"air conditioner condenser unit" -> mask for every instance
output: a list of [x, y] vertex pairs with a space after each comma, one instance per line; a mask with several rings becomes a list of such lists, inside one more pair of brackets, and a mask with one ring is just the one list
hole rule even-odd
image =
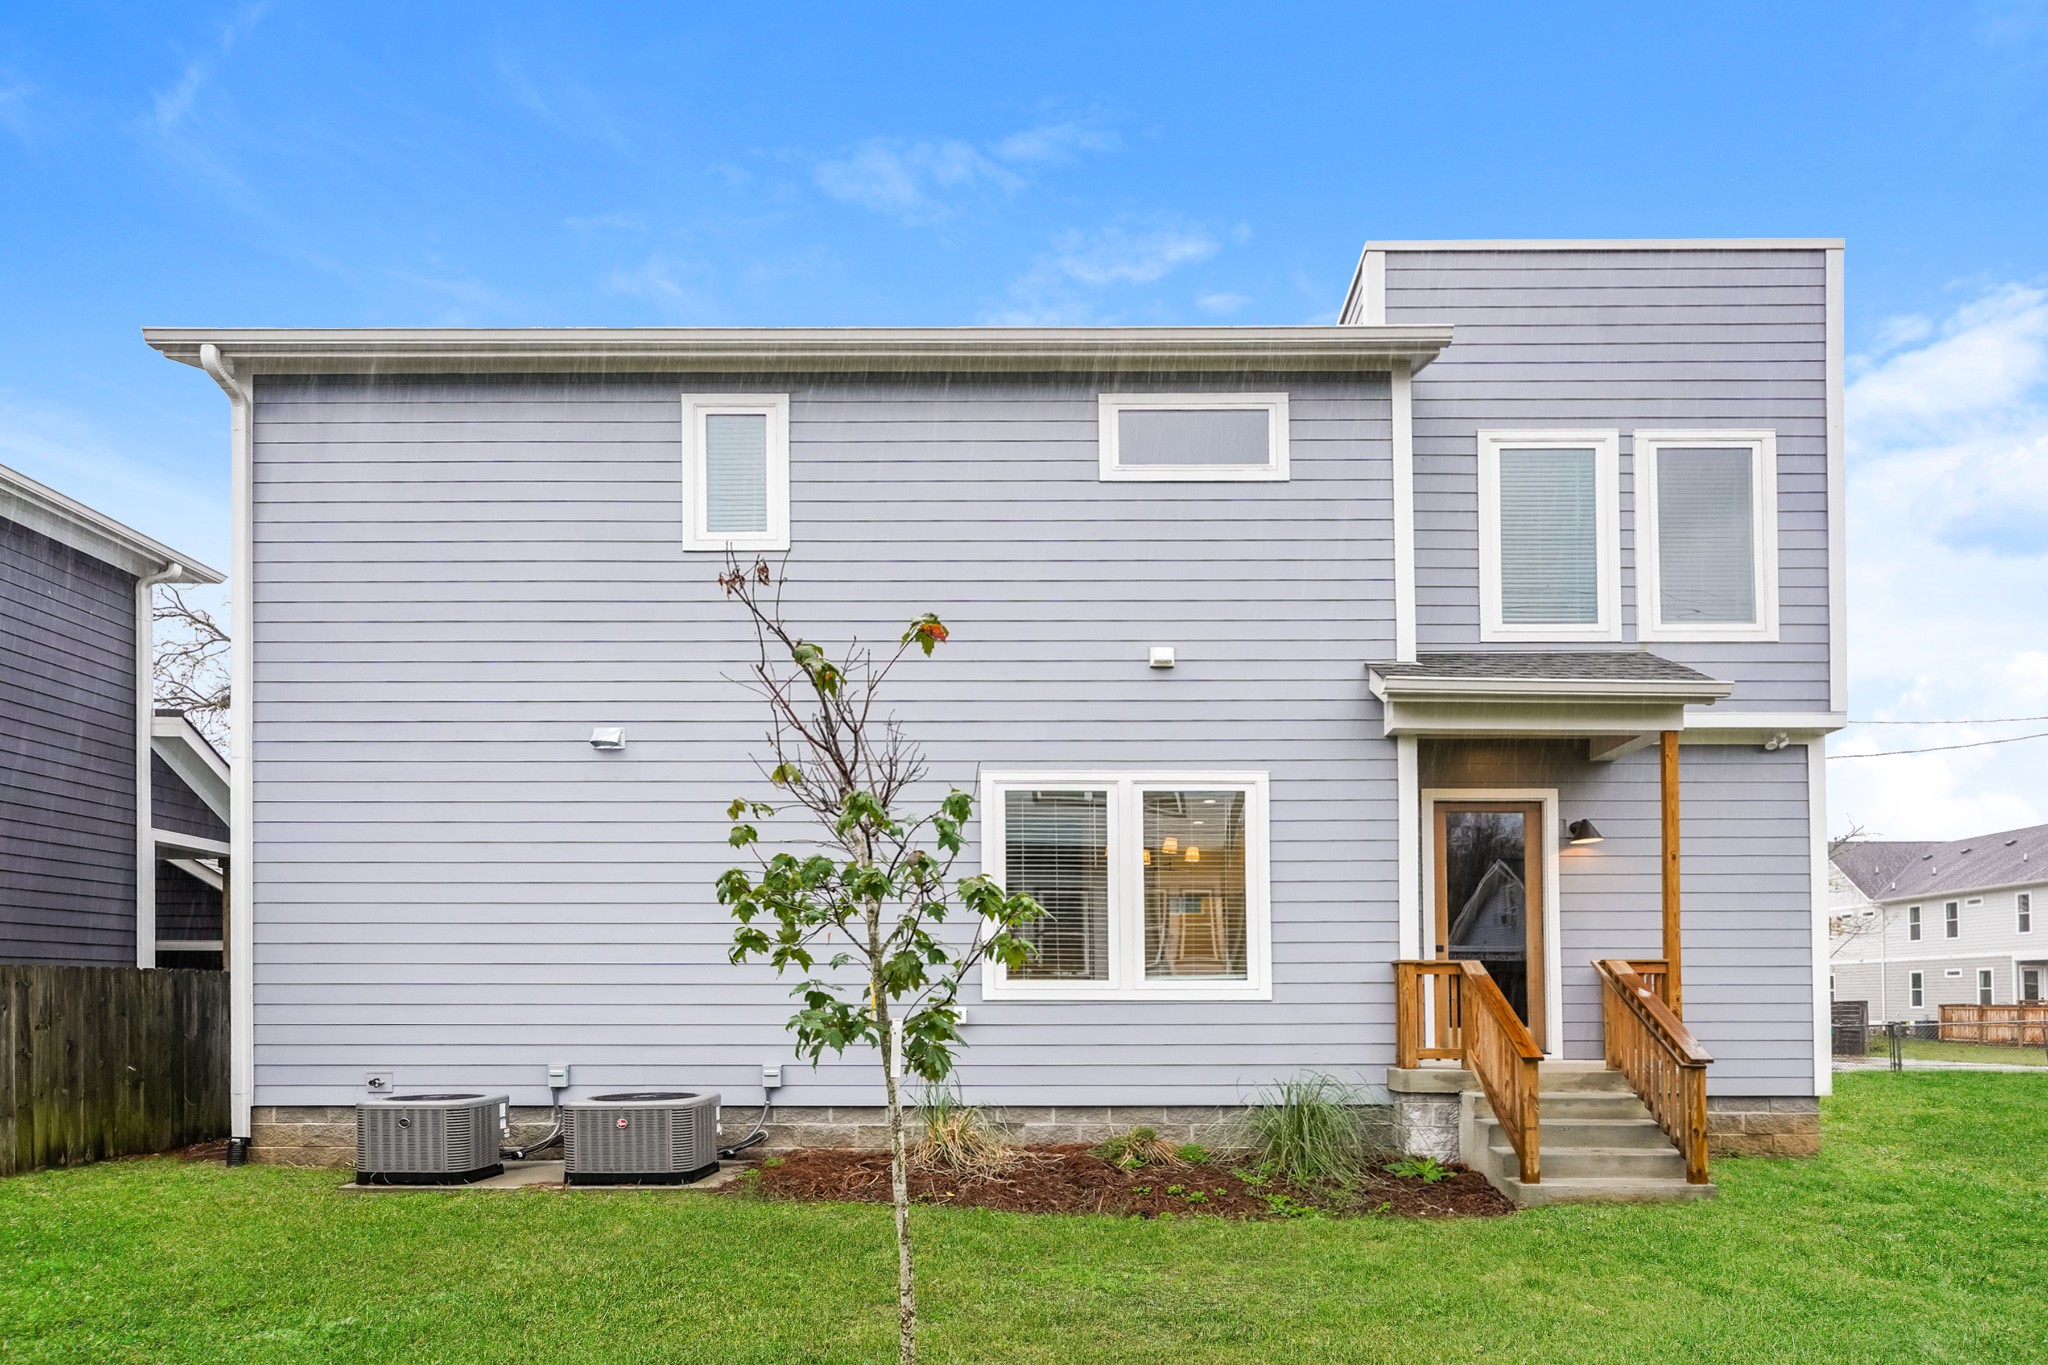
[[473, 1182], [503, 1173], [500, 1150], [508, 1132], [508, 1096], [466, 1092], [404, 1094], [364, 1101], [357, 1105], [356, 1183], [361, 1184], [455, 1185]]
[[720, 1096], [712, 1092], [640, 1091], [609, 1094], [563, 1104], [561, 1108], [565, 1178], [569, 1185], [683, 1184], [711, 1175], [718, 1170], [717, 1127]]

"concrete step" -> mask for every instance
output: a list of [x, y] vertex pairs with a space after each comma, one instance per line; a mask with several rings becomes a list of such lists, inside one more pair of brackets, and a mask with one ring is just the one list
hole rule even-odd
[[[1599, 1118], [1630, 1119], [1647, 1118], [1650, 1112], [1632, 1092], [1616, 1094], [1601, 1092], [1562, 1091], [1538, 1093], [1538, 1110], [1541, 1120], [1547, 1123], [1553, 1117], [1564, 1119], [1588, 1119]], [[1493, 1115], [1490, 1102], [1482, 1092], [1475, 1099], [1474, 1113], [1486, 1118]]]
[[1633, 1093], [1625, 1077], [1618, 1071], [1608, 1069], [1601, 1062], [1545, 1061], [1538, 1066], [1539, 1091], [1545, 1093], [1564, 1092]]
[[[1540, 1168], [1544, 1179], [1674, 1180], [1683, 1184], [1685, 1170], [1682, 1156], [1667, 1143], [1661, 1150], [1638, 1147], [1556, 1147], [1546, 1141], [1540, 1144]], [[1519, 1168], [1512, 1147], [1504, 1141], [1487, 1146], [1495, 1170], [1510, 1174]]]
[[[1659, 1126], [1646, 1115], [1633, 1118], [1599, 1118], [1595, 1119], [1553, 1118], [1547, 1112], [1542, 1115], [1539, 1132], [1540, 1147], [1544, 1153], [1563, 1148], [1588, 1148], [1621, 1147], [1657, 1150], [1674, 1150], [1673, 1144]], [[1489, 1145], [1506, 1140], [1502, 1126], [1492, 1116], [1479, 1116], [1482, 1135]]]
[[1718, 1189], [1711, 1183], [1695, 1185], [1666, 1179], [1554, 1178], [1549, 1172], [1546, 1152], [1544, 1177], [1537, 1185], [1526, 1185], [1511, 1176], [1492, 1178], [1492, 1183], [1519, 1208], [1564, 1204], [1611, 1202], [1646, 1203], [1702, 1200], [1714, 1197]]

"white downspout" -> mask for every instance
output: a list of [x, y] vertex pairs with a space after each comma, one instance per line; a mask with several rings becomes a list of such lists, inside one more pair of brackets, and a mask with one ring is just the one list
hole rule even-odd
[[257, 891], [253, 855], [253, 602], [252, 393], [235, 374], [217, 346], [209, 343], [200, 346], [200, 364], [230, 398], [232, 441], [232, 590], [229, 917], [227, 938], [231, 1024], [231, 1136], [246, 1142], [251, 1137], [254, 1090], [254, 923]]
[[155, 875], [156, 853], [154, 834], [152, 772], [154, 703], [153, 589], [162, 583], [186, 578], [185, 566], [171, 562], [163, 572], [139, 577], [136, 584], [135, 617], [136, 749], [136, 966], [145, 969], [156, 967]]

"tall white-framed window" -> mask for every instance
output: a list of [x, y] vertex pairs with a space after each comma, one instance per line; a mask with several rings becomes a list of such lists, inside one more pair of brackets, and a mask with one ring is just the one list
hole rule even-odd
[[1992, 969], [1980, 968], [1977, 972], [1977, 1002], [1981, 1005], [1990, 1005], [1994, 1003], [1994, 974]]
[[1638, 633], [1643, 640], [1777, 640], [1778, 634], [1777, 458], [1774, 430], [1639, 430], [1633, 433], [1635, 556]]
[[1271, 999], [1268, 778], [1264, 773], [1068, 771], [991, 773], [982, 778], [983, 870], [1011, 893], [1031, 894], [1048, 913], [1021, 932], [1037, 951], [1032, 963], [1014, 972], [986, 963], [981, 987], [988, 999]]
[[2031, 933], [2032, 926], [2031, 905], [2031, 892], [2019, 892], [2016, 897], [2016, 932], [2021, 933]]
[[1600, 641], [1621, 639], [1619, 552], [1619, 432], [1611, 430], [1479, 431], [1478, 436], [1481, 598], [1481, 639], [1488, 641]]
[[1919, 971], [1914, 971], [1909, 974], [1909, 1002], [1910, 1006], [1917, 1009], [1924, 1006], [1924, 973]]
[[682, 397], [683, 473], [683, 549], [690, 551], [774, 551], [790, 549], [788, 394], [689, 394]]
[[2023, 1001], [2032, 1002], [2041, 1000], [2041, 969], [2029, 967], [2021, 970], [2021, 995]]
[[1098, 436], [1101, 481], [1286, 481], [1289, 477], [1289, 395], [1282, 393], [1100, 394]]
[[1944, 911], [1944, 933], [1946, 938], [1954, 939], [1959, 938], [1960, 918], [1960, 907], [1958, 902], [1950, 901], [1945, 904]]
[[1920, 941], [1922, 937], [1922, 907], [1917, 905], [1907, 907], [1907, 936], [1909, 941]]

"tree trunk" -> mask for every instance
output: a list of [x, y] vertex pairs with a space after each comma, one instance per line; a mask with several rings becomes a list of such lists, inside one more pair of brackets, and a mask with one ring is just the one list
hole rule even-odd
[[897, 1071], [897, 1050], [886, 995], [882, 989], [878, 967], [881, 960], [878, 906], [868, 913], [871, 951], [871, 994], [882, 1051], [891, 1160], [891, 1183], [898, 1258], [899, 1298], [899, 1365], [916, 1365], [916, 1303], [910, 1231], [906, 1143], [900, 1086]]

